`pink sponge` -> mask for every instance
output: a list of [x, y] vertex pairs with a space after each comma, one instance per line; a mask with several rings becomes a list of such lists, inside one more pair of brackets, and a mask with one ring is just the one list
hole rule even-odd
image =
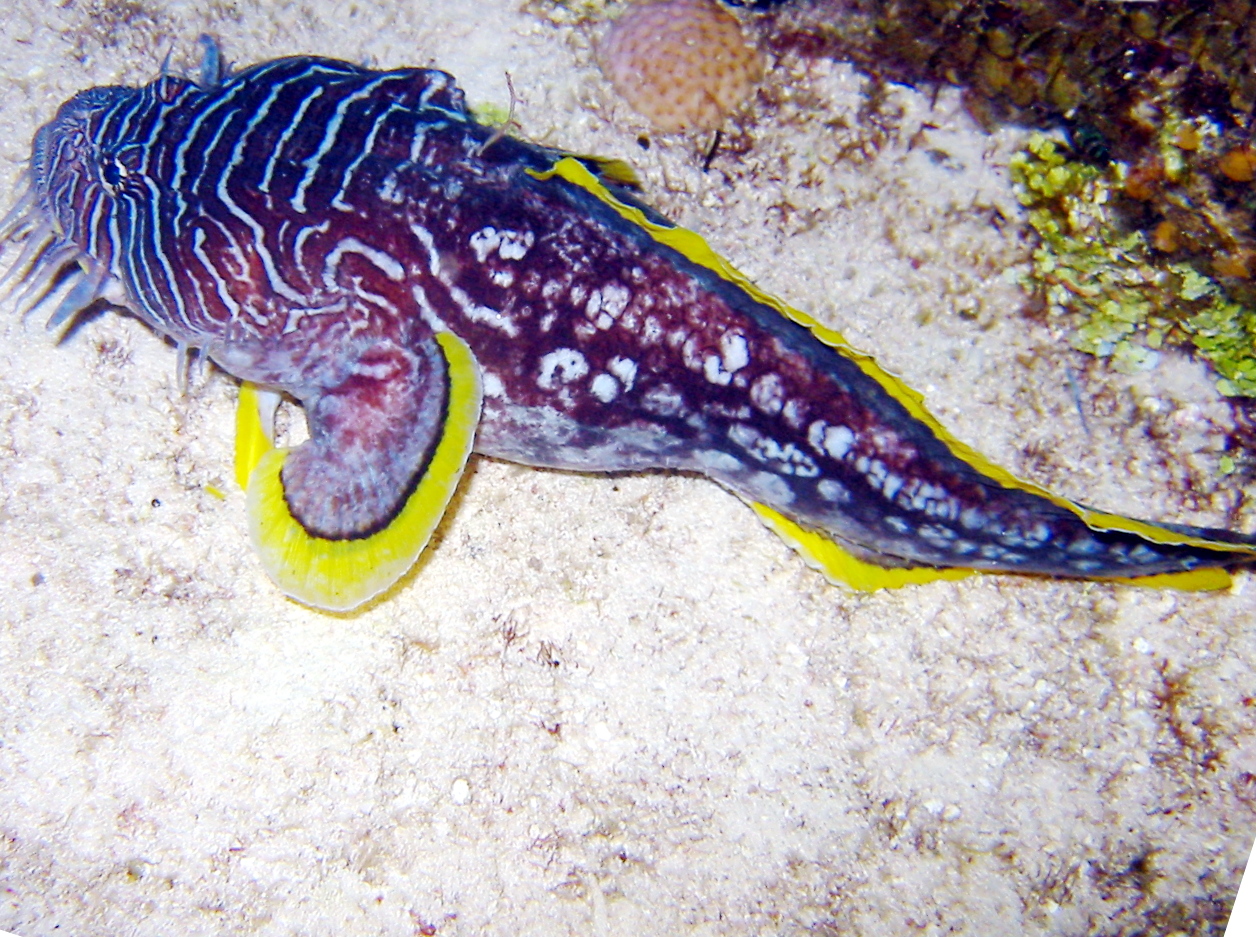
[[716, 129], [732, 109], [745, 100], [763, 74], [763, 60], [758, 50], [748, 43], [736, 18], [710, 0], [660, 0], [633, 5], [612, 24], [598, 48], [601, 69], [627, 103], [662, 133]]

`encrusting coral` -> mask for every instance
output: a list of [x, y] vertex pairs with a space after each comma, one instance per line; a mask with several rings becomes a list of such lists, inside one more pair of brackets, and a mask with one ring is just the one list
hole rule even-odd
[[710, 0], [664, 0], [633, 5], [610, 26], [597, 49], [600, 67], [621, 97], [657, 130], [666, 133], [715, 130], [751, 93], [763, 74], [763, 56], [747, 40], [736, 18]]
[[1124, 225], [1114, 207], [1117, 196], [1137, 184], [1122, 162], [1101, 168], [1069, 156], [1065, 147], [1044, 136], [1036, 134], [1010, 164], [1018, 195], [1041, 242], [1034, 251], [1029, 286], [1042, 288], [1051, 314], [1068, 316], [1072, 326], [1070, 341], [1077, 349], [1111, 359], [1119, 371], [1137, 371], [1155, 365], [1156, 351], [1165, 344], [1189, 344], [1218, 371], [1218, 388], [1227, 395], [1256, 396], [1256, 312], [1226, 297], [1216, 282], [1185, 261], [1167, 259], [1180, 235], [1172, 221], [1163, 221], [1150, 233]]

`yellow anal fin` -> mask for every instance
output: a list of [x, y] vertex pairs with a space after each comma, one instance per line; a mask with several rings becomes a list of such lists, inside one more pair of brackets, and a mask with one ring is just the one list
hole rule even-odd
[[[914, 567], [882, 567], [856, 557], [822, 534], [805, 529], [767, 506], [750, 501], [750, 506], [764, 523], [802, 556], [809, 565], [817, 569], [831, 581], [858, 591], [872, 591], [943, 580], [959, 580], [985, 571], [967, 568]], [[1208, 591], [1228, 589], [1232, 584], [1232, 576], [1228, 570], [1218, 567], [1207, 567], [1195, 570], [1138, 577], [1113, 577], [1096, 580], [1142, 588], [1169, 589], [1179, 591]]]
[[[265, 570], [285, 594], [306, 605], [331, 611], [351, 611], [389, 588], [414, 564], [439, 522], [455, 490], [469, 457], [480, 415], [482, 392], [479, 368], [469, 347], [458, 337], [448, 332], [436, 335], [447, 368], [448, 404], [446, 418], [424, 473], [395, 517], [382, 529], [360, 538], [328, 539], [312, 535], [290, 514], [280, 474], [290, 449], [263, 451], [247, 482], [247, 501], [251, 536]], [[238, 448], [237, 465], [256, 449], [248, 436], [255, 440], [261, 428], [249, 426], [244, 416], [237, 424], [245, 429], [246, 440]]]
[[1189, 571], [1139, 577], [1106, 579], [1105, 581], [1144, 588], [1167, 589], [1179, 591], [1212, 591], [1229, 589], [1233, 583], [1232, 575], [1227, 569], [1220, 567], [1207, 567]]
[[858, 591], [869, 591], [944, 580], [958, 580], [977, 574], [977, 570], [962, 568], [914, 567], [883, 567], [860, 559], [821, 534], [806, 529], [761, 503], [749, 502], [751, 507], [767, 527], [776, 533], [803, 557], [807, 564], [818, 570], [833, 582]]
[[244, 382], [240, 389], [236, 415], [235, 472], [237, 482], [241, 488], [247, 490], [250, 477], [263, 456], [273, 448], [273, 419], [267, 419], [266, 408], [272, 413], [279, 396], [262, 390], [250, 382]]

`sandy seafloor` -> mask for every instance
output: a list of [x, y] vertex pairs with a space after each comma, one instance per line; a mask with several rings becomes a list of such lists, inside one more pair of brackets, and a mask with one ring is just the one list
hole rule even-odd
[[[1243, 574], [1230, 594], [1188, 595], [1000, 576], [859, 596], [828, 585], [717, 485], [685, 476], [581, 477], [475, 459], [432, 549], [398, 588], [357, 616], [320, 615], [282, 598], [254, 561], [230, 464], [235, 382], [211, 368], [180, 394], [173, 349], [130, 318], [109, 314], [87, 321], [61, 344], [5, 306], [0, 330], [0, 929], [38, 935], [791, 934], [1219, 934], [1256, 826], [1256, 586]], [[740, 141], [700, 172], [702, 140], [635, 141], [642, 126], [614, 102], [591, 63], [591, 30], [560, 24], [510, 3], [240, 3], [74, 2], [17, 4], [0, 29], [0, 180], [16, 183], [32, 132], [70, 94], [89, 85], [139, 82], [196, 60], [195, 36], [211, 30], [236, 64], [308, 51], [386, 66], [437, 63], [458, 75], [472, 103], [505, 106], [511, 73], [523, 133], [544, 142], [633, 160], [652, 202], [708, 239], [763, 287], [839, 329], [917, 387], [956, 434], [1018, 472], [1099, 507], [1161, 519], [1256, 527], [1239, 479], [1218, 475], [1230, 414], [1199, 367], [1171, 356], [1137, 380], [1092, 367], [1050, 328], [1018, 314], [1024, 299], [1005, 273], [1025, 258], [1004, 165], [1019, 137], [977, 132], [950, 91], [936, 98], [892, 88], [880, 120], [859, 117], [867, 85], [844, 65], [777, 60]]]

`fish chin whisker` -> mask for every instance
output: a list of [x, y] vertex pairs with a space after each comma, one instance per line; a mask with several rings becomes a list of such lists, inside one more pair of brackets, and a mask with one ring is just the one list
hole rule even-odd
[[[30, 264], [27, 270], [11, 288], [12, 293], [20, 284], [22, 288], [13, 297], [14, 306], [23, 319], [50, 298], [68, 278], [77, 274], [73, 266], [83, 258], [81, 252], [75, 245], [55, 242], [44, 248]], [[78, 275], [87, 276], [85, 271]]]
[[0, 278], [0, 301], [8, 300], [19, 286], [39, 268], [42, 258], [60, 243], [54, 232], [49, 227], [35, 228], [27, 237], [18, 258], [12, 263]]
[[26, 178], [24, 190], [13, 206], [0, 221], [0, 244], [33, 230], [42, 220], [41, 213], [37, 210], [35, 192]]
[[[85, 271], [78, 274], [69, 274], [78, 278], [64, 295], [46, 324], [46, 328], [50, 331], [56, 330], [71, 320], [101, 297], [102, 285], [105, 278], [105, 268], [101, 267], [91, 271]], [[51, 286], [44, 298], [50, 298], [55, 289]], [[30, 311], [42, 304], [42, 300], [31, 307]]]

